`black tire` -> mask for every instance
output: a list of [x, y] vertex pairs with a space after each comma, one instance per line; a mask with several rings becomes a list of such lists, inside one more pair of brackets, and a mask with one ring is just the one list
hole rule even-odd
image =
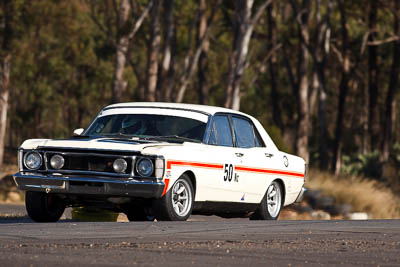
[[58, 221], [64, 212], [65, 208], [65, 203], [57, 195], [44, 193], [45, 192], [39, 192], [27, 191], [25, 198], [26, 209], [29, 216], [33, 221], [38, 222], [54, 222]]
[[[153, 201], [153, 211], [157, 220], [162, 221], [186, 221], [190, 216], [193, 208], [194, 200], [194, 192], [193, 185], [187, 174], [183, 174], [174, 184], [168, 192], [161, 198]], [[187, 202], [185, 202], [184, 197], [187, 197]], [[178, 207], [182, 206], [182, 212]], [[174, 207], [178, 208], [178, 212], [176, 211]], [[183, 190], [180, 194], [177, 192]]]
[[[250, 218], [252, 220], [277, 220], [281, 211], [283, 205], [283, 201], [284, 197], [282, 187], [280, 183], [274, 180], [269, 186], [258, 208]], [[277, 192], [274, 196], [270, 197], [273, 192]], [[271, 209], [268, 208], [268, 202], [270, 202]], [[276, 203], [272, 205], [275, 201]]]

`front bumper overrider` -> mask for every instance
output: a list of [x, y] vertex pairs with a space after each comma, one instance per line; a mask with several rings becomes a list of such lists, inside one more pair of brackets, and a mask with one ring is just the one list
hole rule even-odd
[[153, 198], [157, 198], [161, 197], [164, 190], [165, 184], [163, 181], [140, 180], [132, 178], [118, 179], [119, 178], [97, 177], [67, 176], [59, 176], [46, 174], [28, 173], [17, 172], [13, 177], [18, 189], [29, 191], [38, 191], [50, 193], [56, 193], [90, 195], [117, 196]]

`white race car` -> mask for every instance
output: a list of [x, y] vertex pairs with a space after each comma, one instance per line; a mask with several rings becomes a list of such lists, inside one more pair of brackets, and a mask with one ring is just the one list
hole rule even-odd
[[167, 220], [180, 221], [187, 220], [191, 214], [219, 215], [225, 217], [247, 216], [251, 219], [277, 219], [283, 206], [301, 201], [304, 193], [305, 163], [302, 158], [279, 151], [260, 123], [253, 117], [233, 110], [210, 106], [163, 103], [121, 103], [105, 107], [86, 130], [77, 129], [70, 139], [57, 140], [47, 139], [32, 139], [24, 142], [18, 151], [19, 171], [13, 177], [19, 189], [26, 190], [26, 207], [29, 217], [38, 222], [53, 222], [59, 220], [66, 207], [91, 206], [126, 213], [130, 221], [155, 220]]

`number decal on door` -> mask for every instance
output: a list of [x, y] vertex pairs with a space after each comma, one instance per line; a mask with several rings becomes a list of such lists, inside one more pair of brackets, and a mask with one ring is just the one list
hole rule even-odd
[[224, 181], [228, 181], [230, 182], [232, 181], [233, 173], [233, 169], [234, 169], [232, 164], [225, 164], [224, 167]]

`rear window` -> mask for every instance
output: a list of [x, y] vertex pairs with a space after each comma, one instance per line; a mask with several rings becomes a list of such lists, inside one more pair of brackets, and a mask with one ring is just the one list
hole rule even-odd
[[233, 124], [233, 128], [235, 133], [236, 142], [236, 146], [242, 148], [249, 148], [257, 146], [255, 139], [255, 137], [252, 124], [247, 120], [236, 117], [232, 117]]

